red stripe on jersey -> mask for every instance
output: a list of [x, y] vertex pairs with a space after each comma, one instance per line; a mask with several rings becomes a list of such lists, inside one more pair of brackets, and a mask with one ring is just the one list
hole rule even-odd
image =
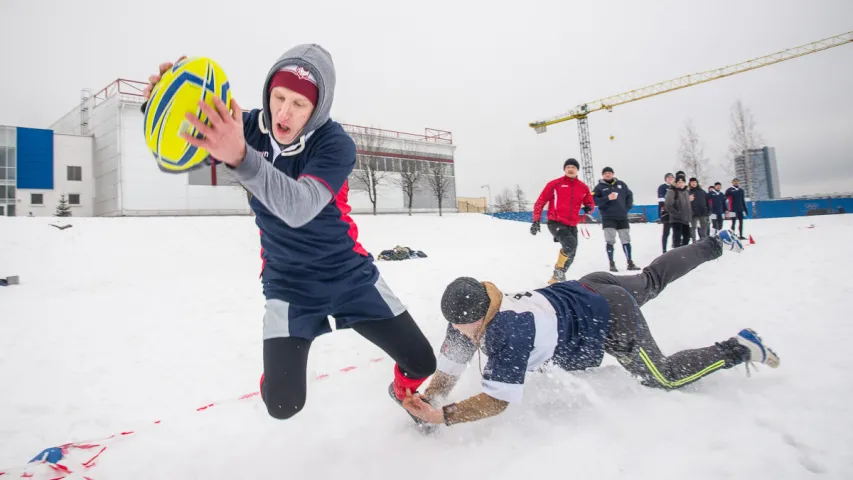
[[[262, 261], [261, 270], [258, 278], [262, 278], [264, 269], [265, 267], [264, 250], [263, 246], [261, 246], [260, 251], [260, 257]], [[259, 230], [259, 236], [262, 236], [263, 232], [262, 230]]]
[[335, 193], [331, 186], [324, 180], [321, 178], [308, 174], [304, 174], [299, 176], [299, 178], [306, 177], [314, 179], [320, 182], [328, 188], [332, 195], [334, 201], [334, 199]]
[[358, 228], [355, 222], [349, 215], [352, 209], [348, 204], [348, 192], [349, 190], [348, 181], [345, 181], [340, 190], [335, 198], [336, 205], [341, 212], [341, 220], [345, 221], [349, 226], [348, 234], [355, 244], [353, 250], [363, 256], [368, 256], [368, 252], [362, 247], [358, 241]]

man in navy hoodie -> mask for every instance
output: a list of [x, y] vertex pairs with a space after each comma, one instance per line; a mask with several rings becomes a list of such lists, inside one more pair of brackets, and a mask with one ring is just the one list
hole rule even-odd
[[633, 193], [625, 182], [614, 177], [614, 170], [610, 167], [605, 167], [602, 171], [602, 178], [594, 188], [593, 197], [602, 219], [602, 226], [605, 234], [606, 248], [611, 273], [618, 271], [614, 259], [614, 249], [617, 233], [626, 257], [628, 270], [639, 270], [632, 260], [632, 254], [630, 234], [630, 223], [628, 219], [628, 213], [633, 206]]
[[[262, 286], [266, 300], [263, 324], [263, 353], [264, 371], [260, 383], [261, 395], [270, 416], [288, 420], [305, 406], [307, 361], [313, 340], [331, 331], [328, 316], [334, 317], [338, 329], [351, 328], [383, 350], [395, 361], [389, 393], [401, 404], [407, 390], [414, 391], [436, 370], [436, 359], [431, 346], [405, 307], [381, 277], [369, 253], [359, 244], [356, 225], [349, 215], [347, 180], [356, 162], [356, 145], [339, 124], [329, 118], [337, 79], [331, 55], [319, 45], [307, 44], [292, 48], [274, 62], [266, 76], [262, 94], [262, 108], [244, 112], [233, 99], [230, 112], [220, 99], [215, 100], [216, 111], [201, 101], [198, 106], [209, 116], [209, 125], [202, 124], [192, 113], [185, 118], [201, 132], [203, 138], [184, 137], [190, 144], [207, 149], [213, 158], [233, 170], [242, 185], [252, 193], [251, 205], [261, 234]], [[152, 75], [146, 97], [160, 76]], [[173, 65], [166, 63], [160, 66], [161, 74]]]
[[721, 191], [721, 182], [716, 182], [713, 187], [708, 191], [710, 208], [712, 216], [712, 225], [716, 233], [722, 230], [725, 211], [726, 213], [726, 201], [725, 196]]
[[732, 181], [732, 186], [727, 189], [725, 193], [727, 201], [727, 210], [733, 213], [731, 228], [732, 232], [735, 230], [735, 224], [736, 220], [739, 221], [739, 239], [744, 241], [743, 230], [743, 223], [745, 215], [747, 211], [745, 199], [745, 191], [739, 187], [739, 179], [735, 178]]

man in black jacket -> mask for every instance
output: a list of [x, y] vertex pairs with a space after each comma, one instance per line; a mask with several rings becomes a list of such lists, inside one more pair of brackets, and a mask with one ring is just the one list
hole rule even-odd
[[628, 212], [633, 206], [633, 194], [627, 185], [622, 181], [615, 178], [613, 168], [605, 167], [602, 171], [602, 178], [593, 190], [593, 198], [602, 218], [602, 226], [604, 231], [606, 243], [606, 249], [609, 261], [610, 271], [614, 272], [618, 271], [614, 261], [614, 246], [618, 235], [627, 259], [627, 270], [639, 270], [632, 260], [632, 256], [630, 240], [630, 224], [628, 218]]
[[698, 231], [699, 239], [705, 238], [709, 233], [708, 223], [709, 211], [708, 201], [706, 192], [699, 186], [697, 177], [691, 177], [689, 183], [689, 188], [691, 203], [692, 214], [691, 223], [691, 241], [695, 243], [698, 225]]
[[672, 173], [665, 173], [665, 182], [658, 187], [657, 192], [659, 211], [659, 217], [663, 227], [662, 236], [662, 249], [663, 253], [666, 253], [668, 240], [670, 235], [671, 227], [669, 219], [669, 215], [664, 208], [666, 194], [675, 177]]

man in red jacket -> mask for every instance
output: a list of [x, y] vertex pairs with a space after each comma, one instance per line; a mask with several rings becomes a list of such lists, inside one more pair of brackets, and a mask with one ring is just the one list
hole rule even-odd
[[577, 237], [577, 226], [581, 218], [579, 212], [582, 207], [585, 215], [592, 211], [595, 206], [589, 187], [578, 178], [579, 164], [575, 158], [569, 158], [564, 164], [565, 175], [549, 182], [545, 187], [535, 203], [533, 211], [533, 223], [530, 230], [532, 235], [536, 235], [540, 230], [540, 224], [543, 208], [547, 202], [547, 225], [556, 242], [560, 243], [561, 247], [552, 278], [547, 283], [551, 284], [566, 280], [565, 273], [574, 260], [578, 242]]

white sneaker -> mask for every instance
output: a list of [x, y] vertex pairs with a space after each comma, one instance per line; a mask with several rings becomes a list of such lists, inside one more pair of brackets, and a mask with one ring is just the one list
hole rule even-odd
[[724, 244], [724, 248], [737, 253], [741, 253], [744, 248], [742, 243], [737, 237], [732, 230], [723, 230], [718, 233], [717, 236]]
[[780, 360], [774, 351], [764, 345], [763, 341], [754, 330], [748, 328], [740, 331], [736, 337], [739, 344], [750, 350], [750, 358], [747, 362], [755, 362], [767, 365], [773, 368], [778, 368]]

